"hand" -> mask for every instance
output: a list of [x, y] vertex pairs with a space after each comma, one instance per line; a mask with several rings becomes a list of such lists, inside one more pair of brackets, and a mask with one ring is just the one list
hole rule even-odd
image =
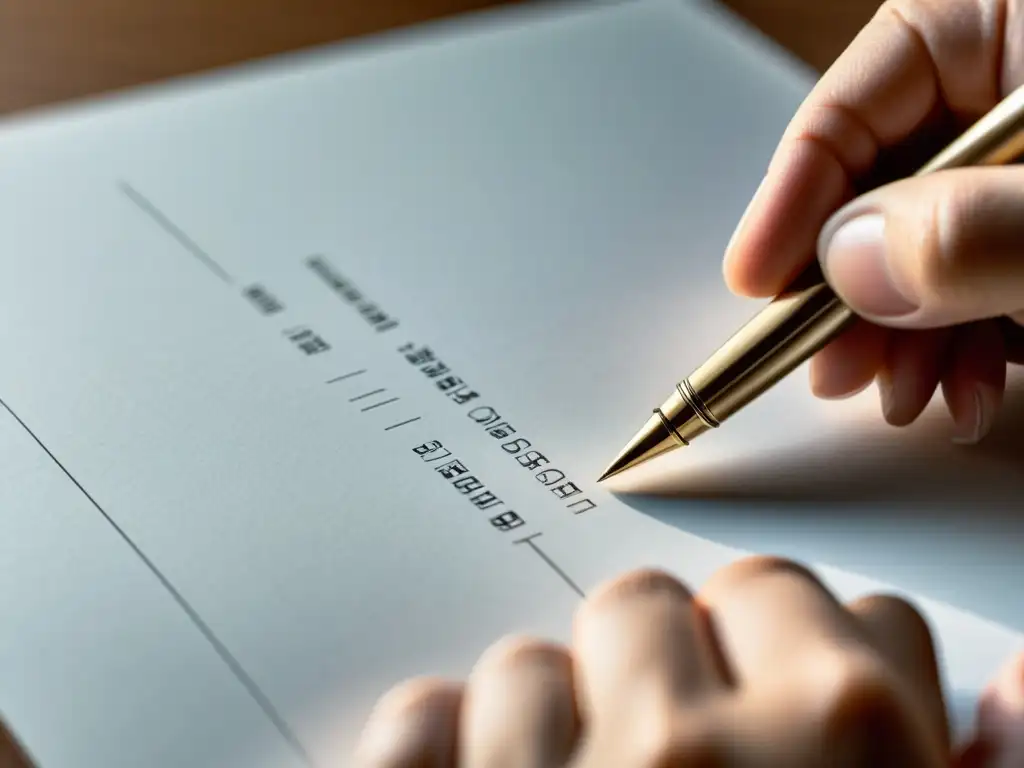
[[1024, 319], [1024, 166], [953, 170], [889, 184], [852, 201], [854, 190], [893, 162], [905, 176], [1024, 81], [1024, 5], [1004, 0], [889, 0], [816, 86], [786, 130], [764, 180], [734, 236], [725, 258], [725, 279], [732, 290], [747, 297], [776, 295], [817, 253], [832, 288], [864, 320], [816, 356], [811, 365], [812, 390], [821, 397], [842, 397], [861, 391], [877, 377], [886, 421], [899, 427], [915, 421], [940, 384], [954, 420], [957, 440], [974, 443], [986, 434], [1002, 401], [1007, 361], [1023, 362], [1020, 327], [992, 319], [1002, 316]]
[[[485, 653], [465, 683], [415, 679], [384, 696], [369, 721], [355, 762], [361, 768], [696, 768], [702, 766], [817, 768], [840, 765], [849, 768], [949, 768], [952, 759], [937, 664], [929, 629], [912, 605], [893, 597], [877, 596], [844, 606], [806, 569], [789, 561], [760, 557], [740, 561], [719, 571], [696, 597], [676, 579], [662, 572], [636, 571], [605, 586], [584, 602], [576, 618], [572, 649], [529, 639], [506, 639]], [[996, 767], [1024, 764], [1022, 753], [1008, 754], [1014, 734], [1021, 748], [1024, 681], [1018, 664], [989, 696], [980, 739], [963, 765]]]

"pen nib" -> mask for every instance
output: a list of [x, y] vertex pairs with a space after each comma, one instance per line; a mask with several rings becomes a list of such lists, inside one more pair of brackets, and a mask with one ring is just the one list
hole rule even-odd
[[629, 469], [679, 447], [680, 443], [665, 427], [660, 417], [656, 415], [651, 417], [645, 425], [629, 442], [599, 478], [598, 482], [602, 482]]

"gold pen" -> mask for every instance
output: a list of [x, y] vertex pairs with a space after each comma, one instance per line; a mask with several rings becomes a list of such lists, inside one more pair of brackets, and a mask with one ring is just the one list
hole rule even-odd
[[[681, 382], [599, 478], [599, 482], [688, 444], [708, 430], [716, 427], [774, 385], [847, 329], [857, 317], [829, 288], [815, 260], [809, 268], [685, 380]], [[1008, 164], [1024, 153], [1024, 86], [1019, 87], [914, 175], [918, 176], [957, 167]]]

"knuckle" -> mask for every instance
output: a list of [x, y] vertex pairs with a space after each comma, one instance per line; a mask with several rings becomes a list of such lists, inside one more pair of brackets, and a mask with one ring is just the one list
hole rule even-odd
[[525, 666], [563, 666], [570, 662], [568, 652], [562, 647], [554, 643], [527, 636], [508, 636], [491, 646], [481, 657], [478, 667], [490, 670], [501, 670], [519, 668]]
[[713, 575], [709, 583], [710, 589], [735, 588], [751, 581], [780, 575], [812, 583], [819, 588], [825, 589], [817, 576], [804, 565], [785, 558], [769, 555], [754, 555], [742, 558], [724, 567]]
[[382, 697], [377, 706], [377, 718], [384, 717], [391, 719], [401, 719], [417, 716], [421, 713], [432, 711], [441, 706], [446, 706], [451, 699], [452, 687], [450, 683], [439, 678], [421, 677], [404, 681], [393, 688]]
[[898, 628], [903, 634], [912, 633], [913, 637], [931, 642], [931, 630], [926, 620], [915, 605], [901, 596], [888, 594], [876, 594], [859, 598], [850, 604], [851, 611], [862, 616], [868, 615], [878, 617], [879, 621], [889, 627]]
[[600, 611], [625, 601], [647, 596], [666, 595], [688, 601], [693, 599], [692, 593], [682, 582], [666, 571], [655, 569], [637, 569], [602, 585], [587, 599], [582, 608], [582, 613], [586, 614], [595, 611]]
[[915, 231], [909, 237], [916, 252], [913, 259], [916, 280], [925, 300], [943, 301], [965, 299], [977, 288], [978, 278], [984, 271], [987, 246], [984, 241], [988, 228], [985, 224], [986, 211], [992, 209], [994, 204], [985, 188], [978, 185], [959, 184], [950, 182], [940, 186], [935, 184], [938, 191], [923, 219], [913, 224]]
[[854, 604], [866, 610], [882, 612], [886, 615], [917, 624], [924, 628], [925, 622], [921, 614], [914, 604], [905, 598], [899, 595], [884, 593], [877, 593], [862, 597], [856, 600]]
[[917, 263], [918, 281], [924, 289], [941, 296], [955, 290], [961, 279], [962, 263], [955, 255], [960, 249], [962, 228], [960, 224], [960, 200], [958, 195], [952, 191], [938, 197], [933, 203], [924, 220], [917, 228], [917, 235], [912, 241], [918, 255]]

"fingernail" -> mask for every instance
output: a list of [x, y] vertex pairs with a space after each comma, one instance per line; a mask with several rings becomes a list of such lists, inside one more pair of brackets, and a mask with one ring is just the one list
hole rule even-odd
[[953, 443], [967, 445], [977, 444], [990, 430], [995, 409], [995, 395], [988, 386], [976, 385], [973, 392], [973, 407], [965, 409], [955, 420]]
[[829, 224], [823, 229], [819, 243], [819, 251], [822, 268], [830, 282], [850, 307], [859, 314], [870, 317], [887, 318], [898, 317], [915, 311], [917, 306], [913, 299], [905, 295], [894, 282], [887, 261], [884, 215], [876, 213], [867, 213], [833, 224]]

